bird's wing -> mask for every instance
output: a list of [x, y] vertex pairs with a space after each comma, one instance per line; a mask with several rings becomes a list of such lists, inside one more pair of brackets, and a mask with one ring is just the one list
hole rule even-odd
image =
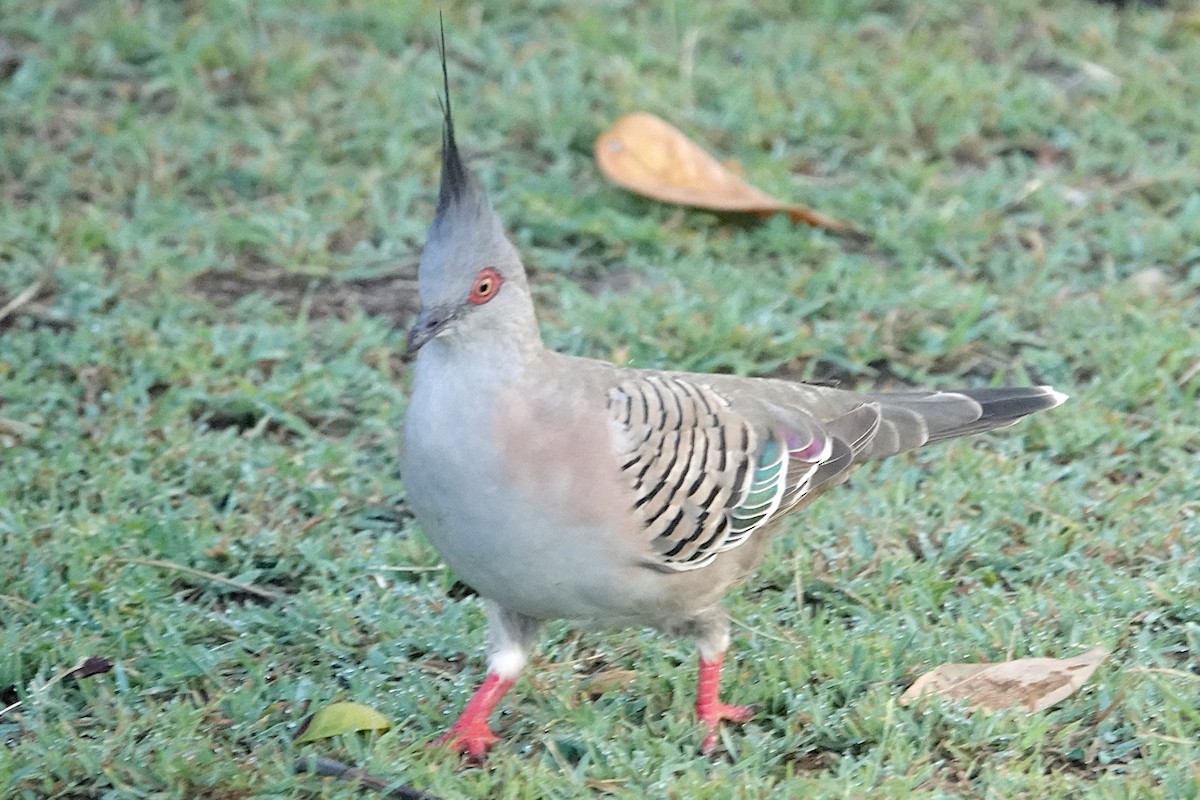
[[711, 563], [718, 555], [746, 541], [751, 535], [798, 505], [814, 486], [847, 469], [878, 427], [878, 410], [865, 405], [854, 419], [838, 420], [845, 431], [838, 438], [808, 415], [789, 408], [776, 415], [768, 406], [756, 408], [753, 416], [737, 411], [727, 399], [706, 383], [677, 374], [640, 372], [626, 375], [608, 391], [609, 416], [622, 475], [634, 497], [634, 510], [661, 565], [672, 570], [696, 569]]

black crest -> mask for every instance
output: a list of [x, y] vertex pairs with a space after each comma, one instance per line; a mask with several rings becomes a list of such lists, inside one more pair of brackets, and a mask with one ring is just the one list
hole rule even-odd
[[439, 13], [440, 50], [444, 89], [444, 101], [442, 105], [444, 120], [441, 180], [438, 201], [437, 212], [440, 216], [449, 207], [462, 201], [470, 192], [470, 178], [463, 164], [456, 144], [449, 85], [443, 20]]

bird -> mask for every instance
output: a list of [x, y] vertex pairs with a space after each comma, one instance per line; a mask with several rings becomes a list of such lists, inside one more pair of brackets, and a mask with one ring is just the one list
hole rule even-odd
[[753, 572], [781, 522], [839, 484], [859, 465], [938, 442], [1009, 426], [1027, 415], [1058, 406], [1068, 397], [1048, 386], [867, 392], [767, 378], [643, 369], [557, 353], [543, 344], [525, 267], [477, 177], [465, 167], [456, 140], [442, 32], [442, 152], [436, 209], [418, 265], [419, 312], [406, 340], [413, 381], [404, 423], [400, 473], [409, 506], [426, 537], [452, 571], [482, 598], [488, 625], [487, 675], [449, 730], [435, 742], [479, 762], [497, 741], [488, 718], [526, 666], [543, 624], [554, 619], [603, 628], [646, 627], [695, 641], [699, 665], [695, 710], [706, 732], [699, 751], [714, 750], [721, 721], [746, 722], [754, 710], [720, 701], [720, 677], [731, 630], [722, 599]]

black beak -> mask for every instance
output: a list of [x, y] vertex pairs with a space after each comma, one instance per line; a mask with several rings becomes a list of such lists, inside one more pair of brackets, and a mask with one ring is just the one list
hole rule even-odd
[[421, 347], [434, 338], [450, 323], [458, 317], [455, 309], [444, 307], [427, 308], [422, 308], [407, 338], [407, 347], [405, 358], [412, 358]]

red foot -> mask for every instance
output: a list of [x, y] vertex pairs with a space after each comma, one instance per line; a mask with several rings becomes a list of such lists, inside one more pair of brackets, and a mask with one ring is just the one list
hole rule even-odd
[[701, 722], [705, 724], [709, 731], [700, 746], [700, 752], [706, 755], [714, 751], [717, 741], [719, 723], [724, 720], [740, 724], [748, 721], [754, 716], [755, 710], [752, 706], [733, 706], [719, 703], [714, 707], [709, 707], [702, 716], [698, 708]]
[[447, 746], [474, 761], [482, 761], [487, 751], [500, 740], [490, 729], [485, 721], [471, 726], [456, 724], [446, 733], [429, 743], [429, 746]]
[[494, 673], [489, 673], [483, 683], [475, 692], [460, 716], [447, 733], [430, 743], [433, 747], [446, 745], [475, 761], [481, 761], [487, 752], [499, 739], [490, 729], [487, 720], [495, 706], [514, 684], [513, 680], [502, 678]]
[[700, 658], [696, 710], [698, 718], [707, 727], [708, 732], [700, 747], [701, 753], [708, 754], [716, 747], [719, 723], [723, 720], [739, 723], [743, 723], [751, 719], [754, 713], [754, 708], [750, 706], [733, 706], [722, 703], [718, 700], [720, 677], [723, 660], [723, 653], [710, 662]]

